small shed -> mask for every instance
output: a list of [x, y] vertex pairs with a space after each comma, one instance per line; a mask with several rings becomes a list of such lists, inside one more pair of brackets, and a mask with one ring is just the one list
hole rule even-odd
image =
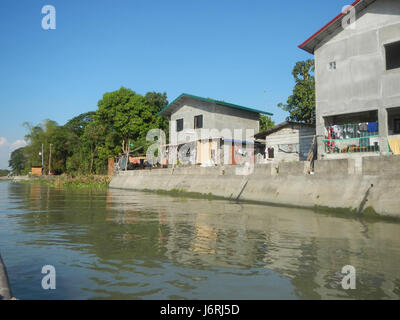
[[31, 170], [32, 174], [32, 175], [41, 176], [42, 176], [43, 172], [42, 167], [40, 166], [32, 166]]
[[265, 152], [262, 158], [266, 161], [306, 161], [316, 132], [315, 124], [296, 122], [290, 121], [286, 121], [266, 131], [258, 133], [255, 137], [258, 141], [265, 145]]

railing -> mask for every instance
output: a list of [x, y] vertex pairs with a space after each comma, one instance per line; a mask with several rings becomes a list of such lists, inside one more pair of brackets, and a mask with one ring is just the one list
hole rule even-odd
[[326, 127], [327, 133], [326, 137], [323, 140], [326, 153], [353, 153], [376, 152], [380, 152], [379, 139], [379, 135], [377, 123], [362, 123], [358, 124], [354, 124], [338, 125]]

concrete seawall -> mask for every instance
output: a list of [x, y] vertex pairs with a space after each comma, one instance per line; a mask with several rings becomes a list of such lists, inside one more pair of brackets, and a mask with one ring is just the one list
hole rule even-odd
[[382, 216], [400, 217], [400, 157], [389, 156], [387, 157], [369, 157], [358, 160], [350, 159], [317, 161], [315, 165], [315, 171], [313, 175], [305, 174], [306, 168], [306, 163], [298, 162], [275, 164], [256, 165], [253, 173], [247, 176], [237, 175], [237, 167], [217, 167], [213, 168], [185, 167], [180, 168], [122, 172], [114, 176], [109, 187], [147, 191], [174, 191], [214, 196], [229, 199], [236, 199], [261, 202], [269, 204], [310, 208], [321, 208], [342, 209], [359, 214], [366, 213], [376, 213]]

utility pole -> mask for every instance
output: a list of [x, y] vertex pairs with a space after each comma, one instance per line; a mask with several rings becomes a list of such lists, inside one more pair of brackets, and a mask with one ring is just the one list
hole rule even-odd
[[42, 175], [44, 174], [44, 152], [43, 148], [44, 150], [44, 146], [42, 143], [41, 152], [39, 152], [39, 154], [41, 157], [41, 161]]
[[51, 152], [52, 144], [50, 144], [50, 148], [49, 159], [49, 176], [51, 173]]

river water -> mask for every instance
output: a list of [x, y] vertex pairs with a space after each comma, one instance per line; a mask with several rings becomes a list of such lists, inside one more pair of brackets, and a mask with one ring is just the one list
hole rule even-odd
[[[13, 294], [20, 299], [400, 299], [400, 224], [392, 221], [367, 221], [305, 210], [263, 206], [254, 204], [243, 204], [226, 201], [181, 198], [122, 190], [92, 191], [54, 189], [46, 186], [0, 182], [0, 251], [7, 267]], [[356, 290], [344, 290], [341, 285], [342, 267], [350, 264], [356, 268]], [[44, 290], [41, 285], [44, 276], [41, 272], [44, 265], [53, 265], [56, 270], [56, 290]]]

